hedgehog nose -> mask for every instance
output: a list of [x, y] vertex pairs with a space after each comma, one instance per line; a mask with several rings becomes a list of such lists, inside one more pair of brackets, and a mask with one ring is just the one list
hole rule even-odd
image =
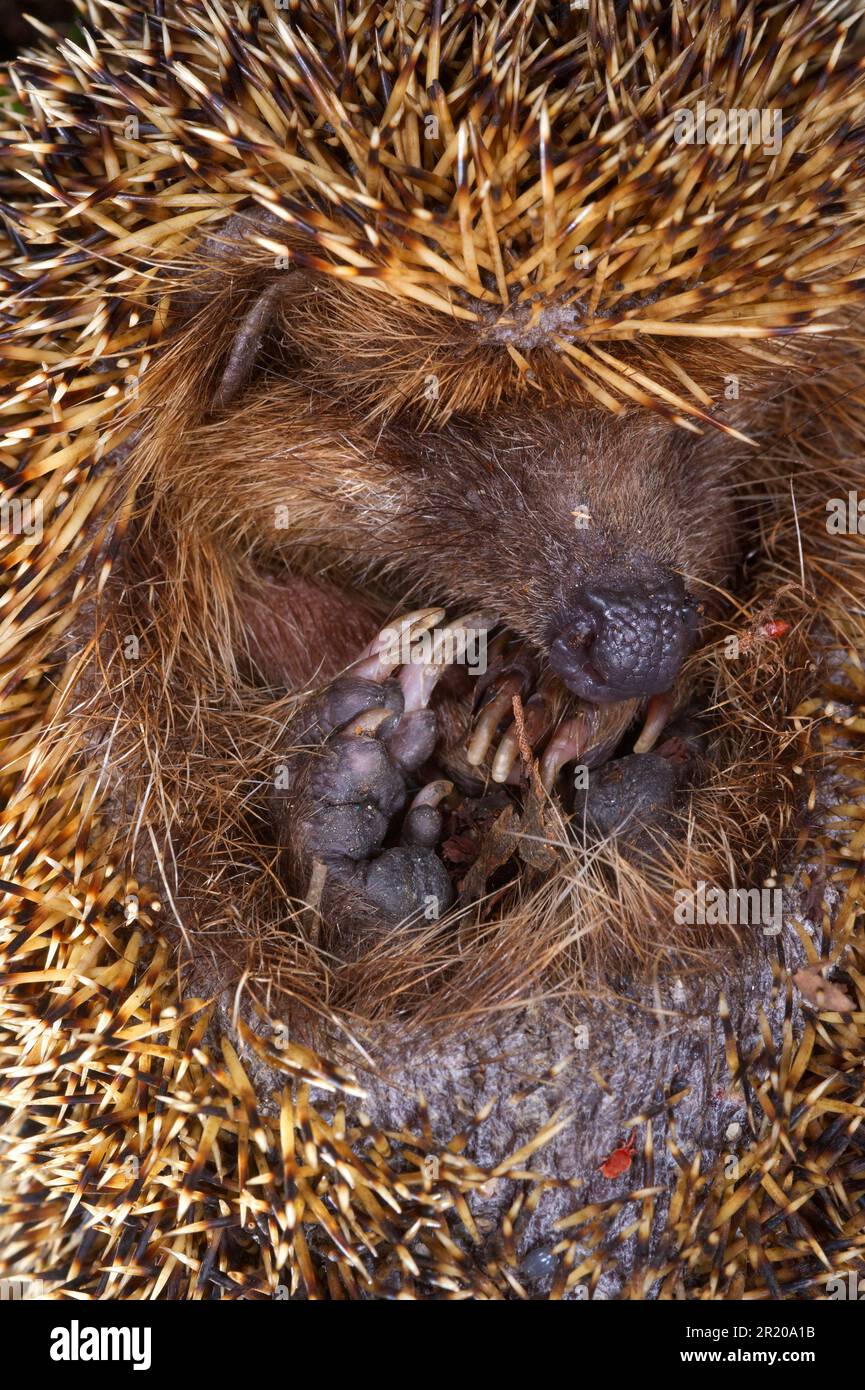
[[551, 634], [550, 665], [569, 688], [586, 701], [603, 703], [660, 693], [669, 689], [696, 636], [696, 609], [679, 576], [669, 575], [649, 586], [625, 580], [617, 584], [580, 587]]

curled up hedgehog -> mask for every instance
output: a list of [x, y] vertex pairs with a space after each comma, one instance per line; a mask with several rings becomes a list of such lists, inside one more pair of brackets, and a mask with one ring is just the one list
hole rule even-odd
[[2, 790], [0, 968], [0, 1272], [59, 1298], [823, 1298], [828, 1280], [865, 1264], [863, 805], [865, 350], [865, 5], [817, 0], [589, 0], [588, 6], [489, 0], [81, 0], [66, 34], [42, 30], [3, 78]]

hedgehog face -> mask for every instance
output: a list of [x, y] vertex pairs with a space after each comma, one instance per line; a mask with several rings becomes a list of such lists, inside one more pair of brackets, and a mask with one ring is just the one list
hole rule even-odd
[[597, 704], [668, 691], [696, 637], [697, 605], [728, 577], [735, 546], [734, 517], [717, 449], [694, 447], [693, 438], [673, 426], [635, 415], [613, 422], [596, 413], [523, 403], [401, 440], [404, 453], [414, 452], [415, 468], [400, 472], [403, 488], [399, 517], [387, 519], [382, 539], [404, 553], [418, 592], [430, 601], [491, 609], [513, 632], [530, 641], [569, 690]]
[[[649, 697], [669, 690], [696, 639], [698, 617], [731, 570], [736, 544], [733, 508], [727, 488], [728, 450], [646, 410], [616, 416], [572, 399], [556, 378], [557, 359], [539, 328], [531, 341], [539, 390], [503, 389], [497, 380], [506, 345], [458, 325], [436, 339], [437, 315], [395, 310], [390, 340], [381, 345], [382, 320], [367, 291], [330, 285], [298, 273], [265, 283], [225, 317], [235, 322], [232, 339], [223, 342], [219, 381], [200, 441], [215, 488], [211, 525], [219, 535], [237, 534], [260, 553], [262, 536], [270, 573], [295, 574], [308, 555], [317, 567], [324, 549], [358, 592], [373, 579], [395, 610], [418, 602], [491, 613], [571, 693], [595, 705]], [[241, 491], [220, 481], [232, 477], [240, 435], [245, 441]], [[320, 643], [309, 670], [334, 665]], [[286, 653], [284, 685], [299, 679]], [[333, 643], [333, 622], [321, 622], [317, 630]], [[370, 376], [370, 361], [381, 363], [379, 377]]]
[[[448, 322], [441, 314], [301, 269], [253, 266], [228, 226], [214, 268], [211, 247], [202, 247], [204, 293], [177, 322], [142, 403], [133, 451], [152, 499], [161, 556], [170, 556], [168, 591], [188, 618], [197, 611], [207, 644], [240, 679], [225, 703], [252, 711], [262, 697], [298, 701], [302, 713], [283, 719], [273, 757], [287, 778], [262, 813], [265, 852], [277, 845], [279, 877], [289, 899], [313, 895], [315, 865], [325, 868], [324, 943], [339, 959], [352, 959], [389, 922], [408, 922], [426, 897], [450, 904], [461, 876], [430, 855], [443, 827], [437, 800], [457, 789], [446, 814], [468, 816], [490, 782], [514, 788], [510, 801], [526, 815], [542, 786], [574, 824], [564, 834], [567, 855], [580, 854], [590, 836], [619, 845], [626, 861], [633, 847], [618, 834], [630, 819], [674, 837], [676, 820], [706, 773], [689, 717], [716, 699], [710, 679], [683, 676], [683, 665], [701, 641], [700, 623], [717, 619], [741, 549], [737, 493], [746, 477], [734, 432], [759, 414], [759, 401], [697, 433], [652, 408], [603, 409], [581, 395], [561, 366], [562, 315], [555, 316], [555, 341], [542, 329], [517, 352], [526, 369], [518, 374], [498, 330]], [[457, 670], [430, 680], [383, 659], [377, 641], [402, 613], [418, 609], [435, 624], [481, 613], [491, 645], [489, 666], [475, 682]], [[583, 811], [572, 765], [619, 770], [619, 783], [595, 778]], [[373, 744], [342, 763], [339, 740], [348, 725]], [[301, 762], [317, 741], [328, 760]], [[396, 822], [406, 805], [416, 814], [407, 829]], [[358, 691], [356, 679], [392, 686]], [[411, 715], [410, 734], [391, 726]]]

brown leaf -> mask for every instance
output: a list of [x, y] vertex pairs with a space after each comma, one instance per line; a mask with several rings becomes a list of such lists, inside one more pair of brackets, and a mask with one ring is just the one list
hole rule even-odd
[[481, 844], [476, 862], [462, 881], [460, 895], [464, 902], [473, 902], [484, 895], [488, 878], [512, 858], [517, 846], [515, 831], [519, 828], [520, 820], [513, 806], [508, 806], [496, 819], [487, 832]]
[[555, 847], [554, 840], [561, 830], [549, 806], [548, 800], [537, 777], [537, 785], [534, 780], [526, 791], [522, 826], [523, 836], [519, 845], [519, 855], [525, 864], [544, 873], [550, 873], [558, 862], [559, 852]]
[[452, 835], [442, 843], [442, 856], [451, 863], [468, 865], [474, 862], [478, 853], [478, 844], [474, 835], [468, 831]]
[[793, 980], [801, 992], [804, 999], [815, 1008], [822, 1012], [848, 1012], [855, 1009], [855, 1005], [843, 988], [824, 978], [819, 968], [813, 966], [801, 969], [793, 975]]

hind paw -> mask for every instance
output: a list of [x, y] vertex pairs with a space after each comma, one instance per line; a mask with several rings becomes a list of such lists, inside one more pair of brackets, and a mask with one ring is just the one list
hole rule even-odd
[[[422, 909], [438, 914], [449, 906], [453, 896], [449, 876], [433, 849], [441, 834], [441, 817], [436, 804], [451, 789], [449, 783], [432, 783], [409, 802], [411, 776], [432, 754], [436, 740], [435, 715], [427, 708], [406, 710], [400, 684], [393, 679], [382, 683], [347, 676], [332, 687], [327, 702], [330, 711], [347, 717], [331, 732], [321, 754], [314, 758], [307, 785], [313, 808], [301, 830], [307, 850], [339, 882], [354, 889], [387, 916], [399, 920]], [[385, 840], [398, 833], [401, 843], [385, 848]]]
[[[335, 889], [347, 912], [346, 895], [354, 895], [388, 922], [396, 922], [420, 913], [433, 920], [449, 909], [455, 894], [446, 868], [434, 850], [443, 830], [439, 802], [452, 790], [449, 782], [437, 780], [425, 783], [420, 770], [432, 758], [437, 738], [436, 716], [429, 706], [430, 695], [447, 662], [443, 642], [433, 643], [432, 660], [402, 664], [412, 640], [428, 630], [444, 616], [440, 609], [410, 616], [378, 637], [352, 671], [330, 685], [306, 717], [306, 727], [301, 733], [302, 750], [292, 760], [287, 798], [278, 810], [281, 838], [294, 881], [318, 869], [332, 898]], [[483, 623], [479, 617], [443, 630], [451, 635], [467, 622]]]

